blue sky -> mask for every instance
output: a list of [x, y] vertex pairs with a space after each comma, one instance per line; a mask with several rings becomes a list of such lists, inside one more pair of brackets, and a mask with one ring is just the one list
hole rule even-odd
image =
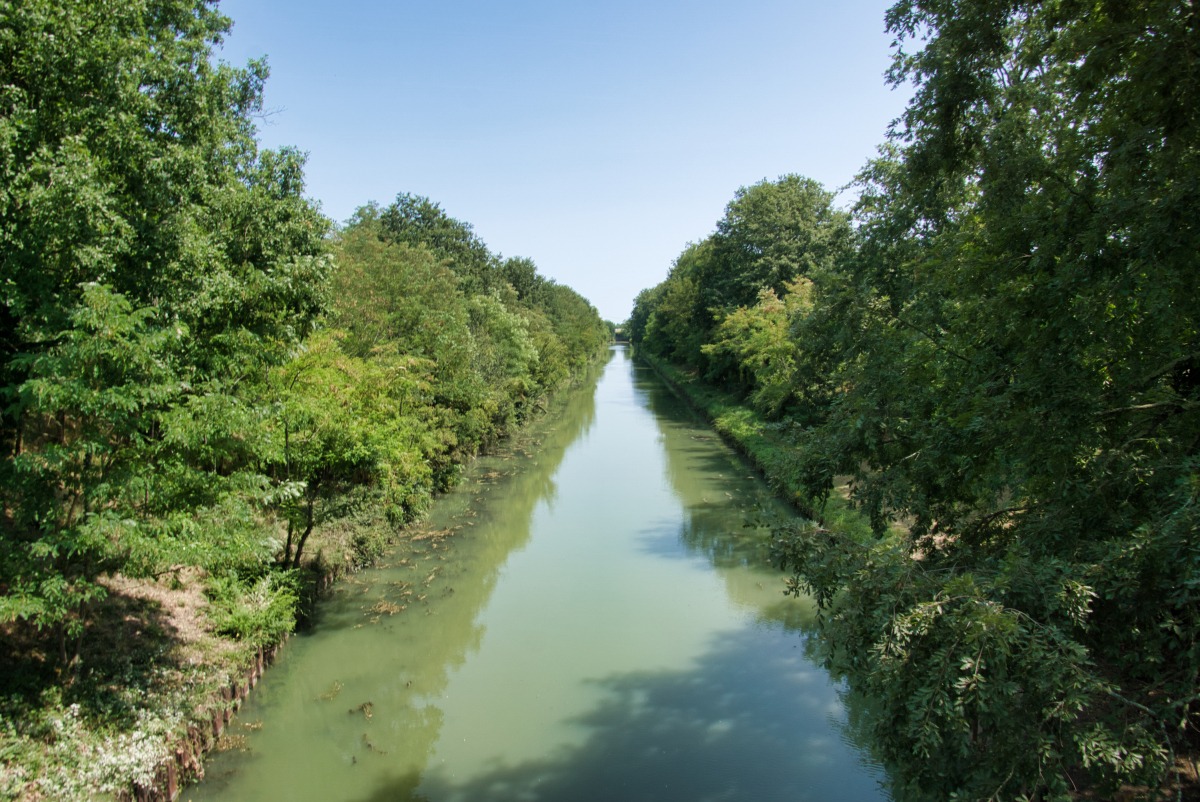
[[301, 0], [222, 0], [220, 7], [236, 24], [217, 56], [235, 64], [266, 55], [271, 68], [265, 104], [276, 111], [259, 129], [265, 146], [294, 145], [309, 153], [307, 193], [334, 219], [343, 220], [369, 199], [388, 203], [401, 191], [429, 196], [456, 218], [469, 222], [494, 252], [533, 258], [541, 272], [575, 288], [595, 304], [604, 317], [619, 322], [627, 316], [637, 291], [661, 281], [686, 243], [709, 235], [738, 187], [795, 171], [835, 188], [847, 184], [884, 139], [888, 123], [900, 114], [909, 94], [884, 85], [891, 54], [883, 0], [830, 2], [744, 0], [740, 3], [663, 0], [589, 2], [348, 2], [338, 5]]

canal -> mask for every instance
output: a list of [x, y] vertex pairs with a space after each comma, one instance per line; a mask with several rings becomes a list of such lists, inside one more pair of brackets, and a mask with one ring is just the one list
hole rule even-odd
[[379, 566], [338, 583], [311, 630], [290, 640], [231, 725], [225, 749], [208, 760], [205, 781], [183, 791], [182, 800], [446, 801], [513, 800], [885, 800], [885, 775], [861, 741], [863, 707], [814, 661], [808, 637], [816, 613], [811, 601], [784, 598], [782, 575], [765, 563], [761, 531], [742, 527], [757, 505], [781, 508], [752, 470], [665, 387], [655, 374], [618, 345], [585, 382], [558, 397], [549, 413], [496, 453], [473, 463], [460, 486], [439, 500], [424, 526]]

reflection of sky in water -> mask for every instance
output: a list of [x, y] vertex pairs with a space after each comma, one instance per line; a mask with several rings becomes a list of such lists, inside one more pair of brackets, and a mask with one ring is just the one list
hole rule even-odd
[[[563, 410], [531, 430], [528, 451], [480, 461], [463, 487], [438, 503], [431, 526], [469, 522], [445, 554], [419, 554], [419, 569], [391, 568], [367, 573], [342, 586], [313, 635], [293, 641], [241, 716], [265, 724], [250, 736], [251, 752], [213, 760], [214, 779], [188, 791], [190, 799], [437, 800], [713, 800], [884, 799], [879, 772], [851, 742], [838, 686], [806, 656], [802, 630], [812, 626], [812, 605], [782, 598], [780, 574], [763, 565], [760, 533], [741, 524], [766, 492], [745, 464], [623, 353], [617, 353], [594, 391], [576, 390]], [[397, 584], [441, 566], [422, 606], [364, 627], [362, 610]], [[345, 686], [334, 702], [315, 701], [336, 677]], [[480, 479], [490, 472], [513, 473], [489, 483]], [[350, 711], [367, 699], [372, 716]]]

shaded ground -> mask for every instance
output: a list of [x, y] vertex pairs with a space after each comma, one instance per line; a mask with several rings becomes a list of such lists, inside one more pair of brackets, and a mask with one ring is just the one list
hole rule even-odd
[[62, 738], [59, 722], [74, 705], [80, 728], [71, 735], [96, 746], [117, 733], [132, 730], [148, 715], [164, 719], [186, 715], [211, 698], [216, 688], [226, 682], [230, 671], [245, 662], [247, 647], [215, 636], [205, 628], [204, 599], [199, 572], [192, 570], [159, 582], [113, 577], [102, 580], [109, 594], [96, 605], [77, 648], [73, 641], [68, 647], [72, 662], [64, 672], [59, 655], [62, 644], [54, 631], [41, 631], [20, 622], [0, 626], [0, 753], [5, 757], [0, 769], [0, 797], [30, 800], [47, 798], [35, 781], [40, 767], [57, 765], [54, 748]]

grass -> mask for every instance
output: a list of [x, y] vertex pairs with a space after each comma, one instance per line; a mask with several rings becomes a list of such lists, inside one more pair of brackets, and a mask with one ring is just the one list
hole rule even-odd
[[828, 528], [834, 528], [862, 540], [873, 539], [868, 521], [850, 504], [850, 476], [836, 477], [834, 491], [824, 500], [813, 499], [798, 484], [790, 467], [795, 449], [778, 436], [773, 425], [755, 410], [742, 404], [739, 397], [703, 381], [694, 369], [687, 369], [653, 357], [640, 350], [637, 356], [651, 366], [668, 385], [696, 411], [705, 418], [722, 437], [746, 456], [764, 475], [773, 491], [794, 506], [800, 514]]

